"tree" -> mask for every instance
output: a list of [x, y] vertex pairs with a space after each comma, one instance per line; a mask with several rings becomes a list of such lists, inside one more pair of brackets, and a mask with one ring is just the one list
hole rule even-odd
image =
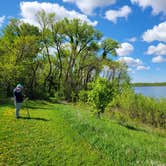
[[[70, 20], [66, 19], [64, 19], [54, 25], [54, 39], [58, 54], [58, 62], [60, 67], [60, 71], [59, 78], [64, 85], [63, 85], [66, 98], [70, 100], [71, 94], [73, 91], [77, 95], [80, 88], [82, 88], [84, 83], [88, 83], [82, 79], [86, 79], [87, 73], [90, 71], [86, 69], [92, 64], [87, 63], [89, 58], [89, 60], [91, 59], [95, 60], [98, 49], [97, 42], [101, 37], [101, 33], [96, 30], [85, 22], [83, 22], [77, 19]], [[63, 77], [62, 75], [63, 72]]]
[[52, 76], [53, 70], [50, 52], [50, 47], [53, 47], [53, 36], [51, 31], [55, 20], [55, 15], [56, 14], [52, 13], [47, 14], [44, 10], [40, 10], [36, 15], [37, 20], [40, 26], [41, 34], [41, 40], [43, 45], [42, 54], [43, 56], [47, 57], [48, 62], [49, 66], [49, 68], [48, 72], [45, 77], [43, 87], [44, 91], [46, 92], [48, 87], [48, 92], [51, 93], [53, 78]]
[[103, 50], [102, 55], [102, 59], [105, 59], [109, 57], [107, 56], [111, 54], [112, 56], [116, 56], [117, 55], [116, 50], [118, 48], [119, 48], [118, 42], [111, 39], [112, 38], [108, 38], [104, 40], [103, 40], [101, 44], [101, 49]]
[[[21, 21], [14, 19], [15, 20], [11, 20], [10, 24], [6, 27], [0, 41], [1, 45], [0, 49], [3, 53], [0, 58], [1, 59], [0, 68], [2, 68], [0, 75], [2, 79], [1, 81], [3, 82], [5, 87], [6, 87], [8, 95], [10, 94], [11, 95], [12, 90], [16, 83], [21, 82], [25, 84], [27, 86], [29, 85], [29, 81], [34, 80], [32, 72], [35, 67], [36, 63], [35, 59], [38, 55], [38, 54], [40, 47], [39, 36], [40, 34], [38, 28], [21, 22]], [[33, 86], [30, 87], [33, 88]]]
[[125, 78], [126, 70], [120, 63], [113, 60], [111, 56], [116, 56], [116, 48], [118, 48], [118, 43], [110, 38], [101, 41], [102, 34], [92, 26], [78, 19], [68, 20], [66, 18], [60, 21], [56, 21], [53, 13], [48, 14], [43, 10], [37, 13], [36, 17], [39, 27], [33, 26], [16, 19], [12, 19], [8, 25], [4, 29], [0, 39], [0, 84], [3, 84], [8, 94], [12, 94], [12, 90], [16, 83], [20, 82], [24, 85], [26, 93], [33, 98], [40, 98], [53, 96], [55, 93], [63, 95], [64, 98], [70, 101], [72, 99], [76, 100], [80, 90], [88, 90], [88, 84], [100, 77], [104, 67], [107, 66], [109, 70], [104, 76], [110, 82], [116, 81], [117, 85], [121, 86], [121, 82]]

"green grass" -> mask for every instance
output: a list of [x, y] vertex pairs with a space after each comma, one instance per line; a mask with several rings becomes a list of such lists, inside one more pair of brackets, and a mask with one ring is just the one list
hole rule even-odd
[[43, 101], [31, 101], [28, 106], [31, 115], [31, 119], [26, 119], [26, 110], [24, 107], [21, 111], [22, 118], [16, 120], [14, 117], [14, 109], [12, 105], [7, 104], [0, 107], [0, 165], [5, 166], [11, 165], [14, 166], [22, 165], [29, 166], [51, 166], [49, 165], [58, 166], [69, 165], [73, 166], [82, 165], [99, 165], [103, 166], [108, 165], [118, 166], [143, 165], [166, 165], [166, 136], [159, 136], [158, 134], [149, 132], [146, 130], [138, 130], [135, 128], [124, 126], [115, 121], [105, 118], [101, 119], [97, 119], [90, 114], [86, 107], [85, 108], [67, 104], [53, 104]]

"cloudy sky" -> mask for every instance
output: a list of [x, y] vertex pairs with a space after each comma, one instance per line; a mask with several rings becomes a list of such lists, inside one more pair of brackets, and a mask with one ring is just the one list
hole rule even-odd
[[131, 77], [133, 82], [166, 82], [166, 0], [46, 0], [30, 1], [10, 0], [6, 0], [1, 2], [0, 9], [0, 29], [2, 30], [8, 22], [12, 17], [18, 18], [33, 25], [37, 25], [35, 18], [35, 13], [43, 8], [47, 13], [54, 12], [56, 15], [56, 19], [59, 20], [68, 17], [69, 19], [76, 18], [86, 21], [91, 25], [92, 25], [103, 33], [104, 38], [110, 37], [113, 39], [118, 41], [121, 47], [117, 51], [118, 56], [117, 60], [125, 62], [129, 67], [128, 71]]

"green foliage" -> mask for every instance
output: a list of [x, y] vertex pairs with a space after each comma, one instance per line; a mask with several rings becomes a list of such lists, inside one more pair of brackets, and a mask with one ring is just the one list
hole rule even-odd
[[17, 20], [11, 20], [11, 21], [4, 31], [4, 33], [1, 38], [0, 42], [1, 48], [0, 48], [3, 52], [3, 53], [0, 57], [0, 77], [1, 77], [0, 81], [6, 89], [8, 95], [11, 96], [12, 94], [13, 88], [16, 86], [17, 82], [21, 82], [26, 88], [25, 89], [26, 93], [33, 94], [34, 84], [37, 84], [36, 75], [36, 68], [40, 65], [37, 63], [39, 63], [37, 59], [38, 53], [40, 50], [40, 43], [39, 38], [40, 40], [39, 34], [40, 36], [39, 30], [38, 28], [25, 23], [21, 24], [21, 22]]
[[104, 110], [108, 103], [112, 100], [113, 96], [113, 92], [114, 88], [111, 83], [111, 82], [106, 79], [102, 78], [97, 78], [96, 80], [89, 84], [89, 87], [90, 89], [88, 93], [88, 101], [91, 106], [92, 104], [93, 110], [94, 110], [98, 111], [97, 112], [99, 116], [101, 112], [104, 112]]
[[125, 110], [129, 110], [133, 102], [134, 97], [134, 93], [131, 88], [127, 86], [122, 88], [125, 88], [120, 91], [122, 92], [115, 96], [114, 97], [112, 101], [109, 105], [112, 105], [114, 107], [121, 107]]
[[[86, 22], [82, 22], [81, 20], [77, 19], [70, 20], [66, 18], [60, 21], [55, 21], [55, 15], [52, 13], [47, 14], [43, 9], [36, 14], [36, 20], [40, 26], [40, 28], [33, 26], [16, 19], [12, 19], [7, 26], [3, 29], [3, 33], [0, 37], [0, 84], [2, 84], [8, 95], [12, 95], [12, 91], [18, 81], [23, 84], [25, 92], [30, 98], [46, 98], [53, 97], [55, 93], [58, 94], [63, 94], [66, 100], [71, 101], [77, 101], [78, 97], [79, 91], [88, 89], [88, 84], [97, 77], [99, 77], [102, 70], [105, 64], [109, 64], [109, 69], [112, 70], [107, 79], [113, 81], [116, 77], [120, 84], [122, 70], [118, 62], [115, 62], [105, 57], [110, 54], [116, 56], [116, 48], [118, 48], [118, 43], [110, 38], [103, 41], [101, 45], [99, 45], [102, 35], [102, 33], [97, 30]], [[106, 104], [102, 105], [98, 104], [97, 109], [104, 109]]]
[[106, 40], [102, 41], [101, 46], [103, 48], [103, 52], [102, 57], [103, 59], [107, 58], [107, 55], [110, 54], [114, 56], [116, 56], [116, 48], [120, 47], [118, 46], [118, 42], [111, 39], [112, 38], [107, 38], [109, 39], [104, 39]]
[[155, 127], [159, 127], [166, 128], [166, 100], [164, 99], [156, 99], [144, 96], [139, 94], [135, 94], [134, 91], [129, 88], [128, 88], [122, 93], [118, 95], [117, 95], [109, 105], [112, 109], [117, 109], [123, 113], [129, 116], [130, 118], [138, 120], [144, 123], [152, 125]]
[[80, 91], [79, 92], [79, 100], [80, 102], [84, 102], [84, 103], [88, 102], [88, 91], [82, 90]]

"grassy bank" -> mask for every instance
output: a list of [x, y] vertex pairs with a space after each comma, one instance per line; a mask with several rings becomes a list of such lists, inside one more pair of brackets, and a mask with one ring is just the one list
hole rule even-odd
[[12, 105], [7, 104], [0, 107], [0, 149], [0, 165], [38, 165], [42, 166], [47, 165], [100, 165], [148, 165], [166, 165], [166, 136], [160, 136], [154, 132], [153, 133], [147, 130], [140, 130], [136, 128], [129, 128], [121, 124], [116, 121], [107, 119], [108, 118], [97, 119], [93, 117], [86, 107], [80, 107], [67, 104], [53, 104], [43, 101], [32, 102], [28, 103], [31, 119], [27, 119], [26, 108], [22, 108], [21, 115], [23, 117], [17, 120], [14, 117], [14, 111]]
[[131, 85], [137, 87], [148, 86], [166, 86], [166, 82], [162, 82], [160, 83], [134, 83]]

